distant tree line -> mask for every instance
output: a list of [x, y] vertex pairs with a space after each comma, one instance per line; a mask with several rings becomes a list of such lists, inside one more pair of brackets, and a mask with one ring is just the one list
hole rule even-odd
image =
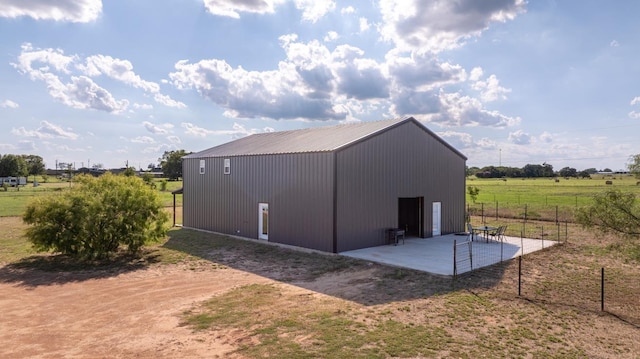
[[[543, 164], [528, 164], [521, 168], [515, 167], [500, 166], [472, 167], [467, 169], [467, 176], [472, 176], [474, 175], [479, 178], [540, 178], [563, 177], [575, 177], [588, 178], [593, 174], [597, 173], [599, 171], [594, 168], [589, 168], [578, 172], [575, 168], [565, 167], [558, 171], [554, 171], [553, 166], [544, 162]], [[608, 169], [603, 170], [607, 171]]]
[[41, 156], [35, 155], [22, 155], [6, 154], [4, 155], [0, 155], [0, 177], [26, 177], [30, 175], [40, 175], [45, 173], [45, 165]]

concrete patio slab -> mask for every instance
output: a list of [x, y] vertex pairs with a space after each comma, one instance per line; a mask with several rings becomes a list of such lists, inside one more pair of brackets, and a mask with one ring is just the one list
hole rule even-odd
[[450, 234], [431, 238], [407, 238], [404, 244], [380, 246], [343, 252], [339, 254], [346, 256], [394, 266], [418, 270], [441, 275], [454, 275], [454, 240], [458, 245], [456, 250], [457, 262], [457, 274], [459, 274], [498, 263], [502, 260], [509, 260], [518, 256], [537, 251], [558, 244], [554, 241], [512, 237], [505, 237], [503, 242], [491, 241], [487, 242], [482, 238], [477, 238], [469, 244], [466, 236]]

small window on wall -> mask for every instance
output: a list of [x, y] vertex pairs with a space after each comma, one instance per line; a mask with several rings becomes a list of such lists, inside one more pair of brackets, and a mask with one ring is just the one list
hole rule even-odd
[[224, 159], [224, 173], [225, 175], [230, 174], [230, 159]]
[[199, 172], [201, 175], [205, 174], [205, 160], [200, 160], [199, 163]]

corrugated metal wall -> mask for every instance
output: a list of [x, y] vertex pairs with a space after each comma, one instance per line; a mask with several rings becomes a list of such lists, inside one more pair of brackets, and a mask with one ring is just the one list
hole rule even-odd
[[412, 122], [408, 122], [338, 152], [337, 157], [337, 232], [338, 252], [385, 244], [384, 230], [398, 226], [398, 198], [403, 197], [424, 197], [424, 237], [430, 237], [432, 229], [432, 202], [441, 202], [442, 234], [451, 233], [464, 230], [465, 177], [465, 159], [460, 156]]
[[251, 238], [258, 238], [258, 203], [269, 203], [269, 241], [316, 249], [329, 252], [333, 251], [333, 152], [288, 154], [229, 157], [232, 171], [228, 176], [223, 174], [224, 158], [205, 158], [205, 174], [199, 175], [200, 158], [186, 158], [183, 163], [184, 189], [184, 226], [208, 230]]

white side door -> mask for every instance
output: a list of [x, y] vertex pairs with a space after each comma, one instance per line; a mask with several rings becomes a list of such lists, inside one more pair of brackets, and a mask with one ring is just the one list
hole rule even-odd
[[441, 234], [441, 202], [433, 202], [432, 209], [432, 236], [440, 236]]
[[268, 216], [269, 214], [268, 207], [268, 203], [259, 203], [258, 224], [258, 238], [264, 240], [268, 240], [269, 222]]

